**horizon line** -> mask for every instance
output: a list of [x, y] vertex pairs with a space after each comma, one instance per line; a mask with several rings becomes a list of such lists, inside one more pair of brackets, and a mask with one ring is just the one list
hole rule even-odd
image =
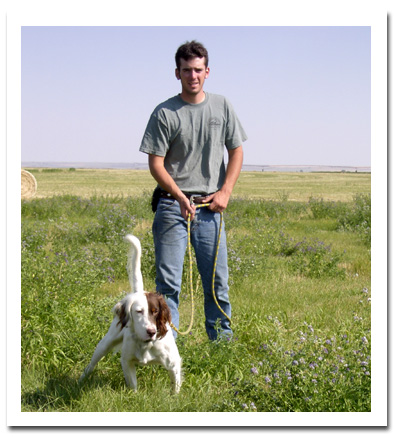
[[[70, 165], [81, 166], [84, 168], [89, 165], [104, 166], [126, 166], [127, 169], [133, 166], [148, 167], [148, 163], [136, 162], [132, 162], [88, 161], [31, 161], [28, 160], [20, 162], [22, 166], [41, 167], [53, 167], [56, 165], [63, 167], [72, 166]], [[346, 165], [324, 164], [250, 164], [244, 163], [241, 167], [272, 168], [278, 167], [293, 168], [336, 168], [367, 169], [371, 169], [371, 165]]]

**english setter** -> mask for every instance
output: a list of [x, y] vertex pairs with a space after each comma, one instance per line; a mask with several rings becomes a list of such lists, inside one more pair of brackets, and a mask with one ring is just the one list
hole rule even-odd
[[135, 236], [127, 235], [124, 239], [131, 245], [128, 257], [127, 269], [132, 292], [116, 304], [113, 309], [114, 317], [108, 332], [98, 344], [92, 357], [91, 361], [82, 374], [80, 381], [90, 375], [101, 358], [111, 351], [121, 349], [121, 363], [127, 385], [136, 391], [137, 385], [135, 365], [161, 364], [168, 371], [174, 392], [179, 392], [181, 384], [181, 359], [170, 327], [171, 313], [164, 299], [161, 295], [144, 291], [141, 270], [141, 247], [140, 242]]

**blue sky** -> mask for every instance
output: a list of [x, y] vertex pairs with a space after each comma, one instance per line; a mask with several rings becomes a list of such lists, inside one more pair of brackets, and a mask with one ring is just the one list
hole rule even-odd
[[266, 165], [311, 165], [370, 166], [371, 162], [371, 31], [369, 26], [321, 26], [313, 27], [243, 26], [183, 27], [107, 26], [103, 27], [31, 26], [22, 27], [21, 61], [22, 119], [22, 161], [93, 162], [146, 163], [146, 156], [138, 150], [149, 116], [157, 104], [180, 92], [180, 84], [174, 76], [174, 55], [178, 45], [195, 38], [207, 47], [210, 57], [210, 75], [205, 84], [205, 91], [225, 95], [232, 103], [249, 137], [245, 145], [245, 164]]

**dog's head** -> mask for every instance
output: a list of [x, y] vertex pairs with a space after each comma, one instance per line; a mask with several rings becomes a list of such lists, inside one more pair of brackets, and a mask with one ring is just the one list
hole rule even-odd
[[171, 321], [171, 313], [162, 295], [148, 292], [137, 292], [128, 295], [114, 307], [114, 312], [118, 317], [122, 329], [130, 323], [130, 329], [143, 341], [148, 341], [160, 339], [166, 335], [168, 329], [168, 325]]
[[156, 326], [157, 330], [157, 335], [158, 339], [162, 338], [167, 334], [168, 326], [171, 322], [171, 313], [169, 308], [164, 298], [161, 294], [150, 293], [146, 293], [147, 300], [148, 304], [148, 311], [151, 319]]

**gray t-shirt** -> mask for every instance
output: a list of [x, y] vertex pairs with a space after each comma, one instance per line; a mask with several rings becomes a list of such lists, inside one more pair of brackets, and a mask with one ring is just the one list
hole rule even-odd
[[224, 148], [233, 149], [241, 145], [247, 138], [245, 133], [231, 105], [224, 96], [206, 93], [204, 102], [197, 104], [186, 103], [179, 95], [173, 97], [156, 107], [150, 118], [139, 151], [149, 154], [165, 157], [164, 164], [166, 169], [181, 190], [186, 192], [207, 194], [215, 192], [222, 187], [225, 177]]

